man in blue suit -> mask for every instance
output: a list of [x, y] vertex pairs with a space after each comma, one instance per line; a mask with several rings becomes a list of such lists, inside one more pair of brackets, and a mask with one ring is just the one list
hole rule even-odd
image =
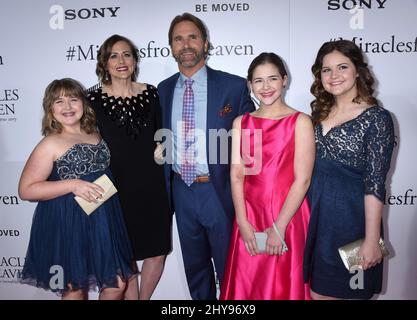
[[216, 286], [213, 262], [220, 284], [222, 279], [228, 251], [228, 247], [234, 214], [230, 181], [230, 132], [234, 118], [244, 113], [254, 111], [254, 106], [249, 95], [245, 79], [231, 74], [209, 68], [206, 64], [206, 60], [210, 46], [207, 29], [200, 19], [188, 13], [184, 13], [175, 17], [171, 23], [168, 36], [173, 56], [178, 64], [179, 72], [161, 82], [158, 87], [162, 112], [162, 127], [172, 131], [172, 162], [164, 165], [167, 186], [175, 213], [187, 280], [192, 299], [216, 299]]

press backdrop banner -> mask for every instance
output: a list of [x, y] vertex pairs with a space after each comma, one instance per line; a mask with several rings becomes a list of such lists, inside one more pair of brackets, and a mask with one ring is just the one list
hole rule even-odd
[[[42, 98], [46, 85], [56, 78], [73, 77], [89, 87], [98, 83], [95, 73], [96, 55], [99, 45], [112, 34], [120, 34], [133, 40], [140, 50], [140, 70], [139, 81], [155, 85], [178, 70], [171, 53], [167, 35], [170, 22], [178, 14], [189, 12], [199, 17], [207, 24], [213, 46], [208, 63], [211, 67], [246, 77], [247, 68], [254, 57], [265, 50], [275, 52], [285, 60], [290, 72], [290, 85], [285, 97], [288, 104], [310, 114], [309, 104], [313, 98], [309, 90], [312, 82], [311, 69], [317, 51], [323, 42], [343, 38], [355, 41], [364, 50], [377, 80], [377, 97], [385, 108], [391, 112], [395, 123], [396, 141], [391, 173], [387, 181], [388, 190], [384, 212], [385, 237], [393, 256], [385, 262], [384, 290], [378, 299], [417, 299], [416, 267], [417, 263], [417, 172], [416, 168], [417, 108], [417, 0], [247, 0], [243, 2], [228, 1], [134, 0], [63, 0], [11, 1], [2, 1], [0, 8], [0, 281], [0, 299], [59, 299], [53, 293], [18, 283], [28, 243], [35, 204], [18, 198], [17, 187], [22, 168], [31, 151], [41, 138]], [[185, 277], [175, 221], [173, 251], [168, 257], [164, 273], [152, 299], [190, 299]]]

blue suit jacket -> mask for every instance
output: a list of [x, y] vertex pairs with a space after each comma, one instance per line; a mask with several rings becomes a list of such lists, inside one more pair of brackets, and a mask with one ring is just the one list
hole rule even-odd
[[[254, 106], [250, 98], [246, 82], [244, 78], [224, 72], [212, 69], [207, 66], [207, 126], [206, 139], [208, 166], [211, 180], [218, 196], [227, 214], [233, 216], [234, 212], [231, 191], [230, 179], [231, 137], [228, 138], [228, 143], [227, 164], [221, 164], [220, 159], [220, 143], [218, 138], [216, 161], [211, 164], [209, 159], [213, 158], [212, 154], [210, 158], [209, 129], [224, 129], [228, 131], [232, 128], [233, 120], [239, 115], [255, 110]], [[174, 89], [180, 74], [177, 73], [158, 84], [158, 89], [162, 114], [162, 127], [171, 130], [172, 127], [171, 122], [172, 108]], [[172, 174], [171, 164], [165, 164], [164, 167], [167, 189], [170, 196], [170, 202], [172, 205], [172, 188], [171, 184]], [[170, 209], [174, 210], [173, 205]]]

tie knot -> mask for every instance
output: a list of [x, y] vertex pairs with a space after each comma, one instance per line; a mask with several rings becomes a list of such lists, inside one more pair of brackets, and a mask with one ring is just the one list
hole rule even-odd
[[183, 82], [185, 82], [186, 87], [191, 87], [194, 81], [195, 80], [189, 79], [187, 79]]

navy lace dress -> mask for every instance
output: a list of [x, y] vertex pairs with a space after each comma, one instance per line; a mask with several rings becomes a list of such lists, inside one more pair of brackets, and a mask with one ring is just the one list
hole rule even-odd
[[[120, 276], [122, 280], [126, 280], [137, 271], [131, 268], [132, 253], [117, 194], [111, 197], [92, 213], [88, 215], [84, 212], [74, 199], [74, 193], [69, 193], [53, 199], [38, 202], [33, 218], [29, 245], [22, 273], [22, 282], [56, 292], [61, 293], [68, 289], [68, 283], [75, 289], [85, 289], [113, 287], [117, 287], [117, 276]], [[89, 144], [74, 144], [67, 152], [54, 162], [53, 170], [48, 180], [55, 181], [79, 178], [88, 181], [93, 181], [104, 173], [113, 179], [109, 169], [110, 157], [109, 149], [102, 139], [97, 145]]]
[[309, 193], [309, 198], [311, 206], [311, 215], [304, 259], [304, 281], [310, 281], [312, 290], [318, 294], [346, 299], [368, 299], [381, 291], [383, 263], [378, 264], [374, 267], [364, 271], [364, 284], [363, 289], [351, 289], [350, 280], [357, 273], [350, 273], [344, 266], [338, 252], [338, 248], [348, 243], [365, 237], [365, 220], [364, 195], [373, 195], [384, 203], [385, 197], [385, 179], [390, 166], [390, 162], [394, 143], [394, 133], [392, 119], [388, 111], [378, 106], [374, 106], [367, 109], [357, 117], [333, 128], [324, 136], [321, 124], [315, 126], [316, 146], [316, 161]]

